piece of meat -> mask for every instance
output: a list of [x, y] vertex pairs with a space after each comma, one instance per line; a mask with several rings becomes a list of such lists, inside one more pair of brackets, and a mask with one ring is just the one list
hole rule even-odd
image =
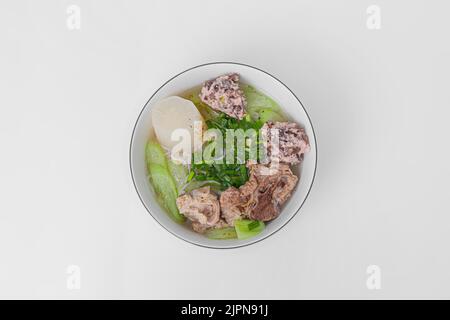
[[206, 225], [202, 224], [198, 222], [192, 222], [191, 225], [193, 230], [198, 233], [204, 233], [209, 227]]
[[220, 203], [222, 211], [222, 215], [231, 226], [235, 219], [242, 217], [248, 217], [255, 220], [268, 221], [278, 217], [281, 205], [285, 203], [290, 196], [299, 179], [293, 174], [288, 165], [284, 164], [279, 164], [275, 167], [271, 169], [268, 165], [258, 164], [249, 164], [250, 176], [248, 181], [238, 189], [231, 187], [226, 190], [221, 194]]
[[199, 233], [203, 233], [207, 230], [212, 228], [217, 229], [228, 227], [231, 226], [225, 220], [221, 219], [219, 219], [219, 221], [215, 224], [212, 226], [205, 225], [201, 224], [198, 222], [192, 222], [191, 224], [194, 231]]
[[[261, 130], [262, 136], [267, 158], [270, 161], [278, 161], [282, 163], [293, 164], [297, 164], [301, 162], [304, 154], [310, 150], [309, 140], [304, 129], [299, 127], [296, 123], [290, 122], [269, 122], [265, 123]], [[278, 148], [277, 145], [277, 139], [278, 141]]]
[[230, 73], [232, 74], [223, 75], [211, 80], [206, 81], [203, 86], [199, 95], [202, 101], [214, 109], [222, 112], [234, 118], [241, 120], [245, 115], [246, 100], [243, 92], [239, 87], [239, 74], [235, 73]]
[[255, 220], [268, 221], [276, 218], [280, 213], [280, 208], [290, 196], [298, 181], [298, 177], [293, 174], [288, 165], [284, 164], [278, 164], [274, 169], [262, 164], [250, 165], [250, 177], [249, 181], [256, 180], [257, 184], [257, 188], [255, 190], [250, 196], [246, 206], [246, 210], [250, 218]]
[[239, 206], [242, 202], [241, 197], [241, 193], [238, 189], [234, 187], [230, 187], [221, 193], [220, 198], [220, 204], [222, 217], [223, 217], [228, 225], [233, 226], [235, 220], [241, 218], [243, 214], [243, 210]]
[[191, 195], [187, 194], [179, 196], [176, 201], [177, 206], [181, 214], [191, 221], [194, 231], [202, 233], [207, 229], [216, 225], [220, 219], [220, 206], [216, 195], [211, 193], [208, 186], [191, 191]]

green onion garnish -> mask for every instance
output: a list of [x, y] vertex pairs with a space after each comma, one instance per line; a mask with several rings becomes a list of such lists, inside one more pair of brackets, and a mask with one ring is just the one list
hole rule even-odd
[[250, 231], [258, 227], [260, 223], [258, 222], [260, 221], [256, 220], [248, 224], [248, 230]]

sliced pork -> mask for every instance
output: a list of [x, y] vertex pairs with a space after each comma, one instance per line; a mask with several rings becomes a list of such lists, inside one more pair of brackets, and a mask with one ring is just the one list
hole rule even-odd
[[244, 212], [241, 206], [240, 206], [243, 202], [241, 197], [242, 197], [241, 193], [238, 189], [234, 187], [230, 187], [221, 193], [220, 198], [220, 204], [222, 216], [225, 221], [231, 226], [234, 225], [234, 221], [244, 216]]
[[245, 205], [249, 218], [264, 221], [269, 221], [275, 219], [280, 213], [280, 208], [290, 196], [298, 181], [298, 177], [293, 174], [288, 165], [280, 163], [272, 168], [263, 164], [259, 164], [250, 166], [250, 175], [249, 182], [254, 185], [256, 180], [257, 187], [254, 190], [248, 197], [248, 201]]
[[221, 194], [220, 203], [222, 211], [222, 215], [228, 223], [232, 225], [235, 220], [242, 217], [247, 217], [251, 219], [263, 221], [269, 221], [275, 219], [280, 213], [280, 207], [290, 196], [299, 179], [293, 174], [288, 165], [282, 164], [272, 167], [268, 165], [258, 164], [249, 164], [250, 174], [249, 180], [242, 186], [238, 189], [232, 187], [227, 189]]
[[197, 232], [202, 233], [207, 229], [214, 226], [220, 222], [220, 206], [216, 195], [211, 192], [209, 187], [203, 187], [192, 191], [191, 194], [185, 194], [178, 197], [176, 201], [177, 206], [181, 214], [187, 217], [186, 218], [192, 222], [192, 227]]

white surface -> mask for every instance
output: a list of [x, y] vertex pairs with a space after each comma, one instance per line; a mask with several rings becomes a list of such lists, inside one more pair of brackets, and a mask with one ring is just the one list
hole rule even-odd
[[[0, 292], [2, 298], [314, 298], [450, 298], [450, 233], [448, 119], [450, 115], [448, 81], [450, 69], [448, 1], [231, 1], [68, 1], [8, 1], [0, 3], [0, 141], [2, 148], [0, 164]], [[206, 62], [223, 60], [247, 63], [269, 71], [284, 82], [300, 97], [312, 119], [318, 140], [319, 162], [315, 185], [300, 214], [275, 235], [255, 245], [235, 250], [207, 250], [181, 241], [160, 227], [147, 213], [134, 191], [129, 171], [128, 149], [135, 118], [151, 94], [170, 77], [189, 67]], [[66, 28], [66, 8], [72, 3], [81, 6], [81, 31]], [[366, 8], [373, 3], [381, 7], [381, 30], [366, 29]], [[366, 267], [373, 264], [381, 266], [381, 290], [366, 289]], [[81, 268], [81, 290], [66, 289], [66, 268], [73, 263]]]
[[[143, 203], [155, 219], [170, 232], [183, 239], [192, 243], [211, 248], [230, 248], [247, 245], [260, 241], [275, 233], [293, 218], [302, 206], [310, 191], [312, 186], [317, 165], [317, 157], [316, 142], [312, 125], [304, 108], [296, 96], [281, 82], [263, 71], [245, 65], [233, 63], [211, 63], [192, 68], [179, 74], [168, 82], [155, 93], [148, 102], [140, 115], [133, 133], [130, 155], [130, 162], [134, 183]], [[149, 133], [153, 131], [155, 124], [153, 111], [158, 110], [161, 101], [168, 96], [190, 90], [207, 80], [228, 73], [239, 73], [241, 83], [250, 84], [279, 103], [287, 117], [293, 120], [304, 128], [310, 143], [310, 150], [305, 156], [301, 164], [291, 168], [301, 178], [293, 192], [291, 198], [283, 205], [280, 216], [276, 219], [267, 223], [265, 229], [259, 234], [246, 240], [224, 240], [220, 241], [209, 239], [203, 235], [193, 232], [190, 226], [175, 223], [157, 202], [149, 182], [145, 159], [145, 147], [149, 138]], [[189, 121], [185, 120], [181, 125], [185, 125]], [[173, 126], [172, 129], [176, 129], [181, 126]]]

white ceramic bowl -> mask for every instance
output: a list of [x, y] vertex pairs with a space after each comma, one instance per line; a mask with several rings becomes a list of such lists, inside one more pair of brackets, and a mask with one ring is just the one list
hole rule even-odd
[[[224, 62], [218, 62], [197, 66], [182, 72], [169, 80], [154, 93], [145, 105], [138, 118], [133, 131], [130, 149], [130, 163], [132, 178], [139, 197], [147, 210], [160, 225], [176, 236], [184, 240], [197, 245], [212, 248], [235, 248], [251, 244], [264, 239], [276, 232], [291, 220], [300, 209], [307, 197], [312, 186], [315, 174], [317, 158], [316, 139], [310, 119], [302, 104], [290, 89], [277, 79], [266, 72], [244, 64]], [[206, 80], [231, 72], [240, 73], [241, 82], [250, 84], [279, 103], [285, 113], [294, 121], [304, 127], [309, 138], [311, 149], [305, 156], [300, 168], [301, 176], [298, 184], [291, 197], [284, 205], [278, 218], [266, 224], [265, 230], [253, 238], [242, 240], [213, 240], [192, 231], [190, 227], [175, 223], [160, 206], [156, 200], [152, 187], [147, 178], [145, 159], [145, 149], [146, 143], [152, 130], [152, 123], [150, 114], [154, 103], [165, 97], [185, 91], [201, 84]]]

